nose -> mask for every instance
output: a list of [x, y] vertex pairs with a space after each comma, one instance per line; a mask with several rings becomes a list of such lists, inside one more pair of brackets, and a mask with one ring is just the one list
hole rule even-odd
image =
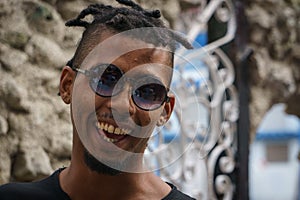
[[115, 95], [111, 97], [110, 106], [110, 107], [114, 114], [115, 113], [120, 117], [124, 118], [132, 116], [136, 109], [133, 101], [131, 97], [131, 91], [132, 89], [129, 83], [124, 83], [121, 90]]

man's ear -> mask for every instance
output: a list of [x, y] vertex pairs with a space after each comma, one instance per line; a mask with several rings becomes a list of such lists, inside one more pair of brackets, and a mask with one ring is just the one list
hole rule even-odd
[[59, 93], [62, 99], [66, 104], [70, 104], [71, 103], [71, 99], [72, 95], [73, 84], [75, 77], [76, 74], [75, 73], [69, 66], [65, 66], [62, 70], [61, 76], [60, 78]]
[[157, 126], [161, 126], [165, 124], [169, 119], [173, 111], [175, 104], [175, 96], [172, 94], [170, 94], [169, 97], [169, 101], [165, 103], [163, 112], [162, 113], [157, 123]]

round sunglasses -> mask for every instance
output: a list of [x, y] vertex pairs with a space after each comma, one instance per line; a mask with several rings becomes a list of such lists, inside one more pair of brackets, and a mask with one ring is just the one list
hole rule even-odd
[[84, 70], [76, 67], [70, 67], [75, 71], [85, 75], [89, 78], [89, 84], [92, 90], [98, 95], [102, 97], [111, 97], [119, 93], [123, 90], [124, 82], [129, 82], [132, 88], [131, 93], [131, 97], [133, 101], [136, 106], [143, 110], [149, 111], [157, 109], [162, 106], [164, 102], [169, 102], [169, 97], [167, 96], [168, 90], [159, 80], [153, 77], [143, 77], [136, 80], [125, 77], [123, 71], [118, 67], [112, 64], [100, 64], [88, 70]]

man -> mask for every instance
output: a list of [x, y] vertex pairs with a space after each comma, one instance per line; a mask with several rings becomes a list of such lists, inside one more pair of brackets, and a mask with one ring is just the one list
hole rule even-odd
[[[171, 184], [163, 181], [152, 173], [143, 162], [143, 156], [150, 136], [156, 125], [161, 126], [168, 120], [174, 108], [175, 98], [168, 92], [171, 79], [175, 47], [177, 41], [188, 48], [192, 48], [187, 41], [179, 35], [165, 28], [161, 20], [159, 11], [147, 11], [131, 1], [125, 0], [118, 0], [118, 2], [129, 7], [115, 7], [98, 4], [92, 5], [81, 12], [77, 18], [66, 23], [67, 26], [81, 26], [86, 28], [74, 56], [62, 70], [59, 91], [61, 97], [64, 102], [70, 105], [73, 128], [73, 145], [71, 162], [69, 167], [60, 169], [46, 179], [31, 183], [12, 183], [0, 187], [0, 200], [27, 199], [60, 200], [64, 199], [81, 200], [90, 200], [103, 199], [107, 200], [150, 199], [193, 199], [179, 191]], [[90, 22], [84, 20], [87, 15], [93, 15], [94, 19]]]

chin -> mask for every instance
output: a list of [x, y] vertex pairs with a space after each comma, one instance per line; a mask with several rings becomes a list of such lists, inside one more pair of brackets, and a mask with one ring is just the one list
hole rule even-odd
[[85, 148], [84, 155], [84, 159], [85, 163], [91, 170], [102, 174], [113, 175], [117, 175], [123, 173], [139, 173], [145, 170], [143, 166], [143, 154], [137, 153], [139, 154], [131, 153], [130, 154], [130, 155], [125, 156], [121, 159], [112, 159], [112, 158], [105, 160], [98, 159], [90, 153]]
[[111, 167], [99, 161], [85, 149], [84, 154], [84, 159], [85, 163], [89, 169], [96, 172], [100, 174], [110, 175], [111, 176], [115, 176], [123, 173], [123, 172], [117, 169]]

